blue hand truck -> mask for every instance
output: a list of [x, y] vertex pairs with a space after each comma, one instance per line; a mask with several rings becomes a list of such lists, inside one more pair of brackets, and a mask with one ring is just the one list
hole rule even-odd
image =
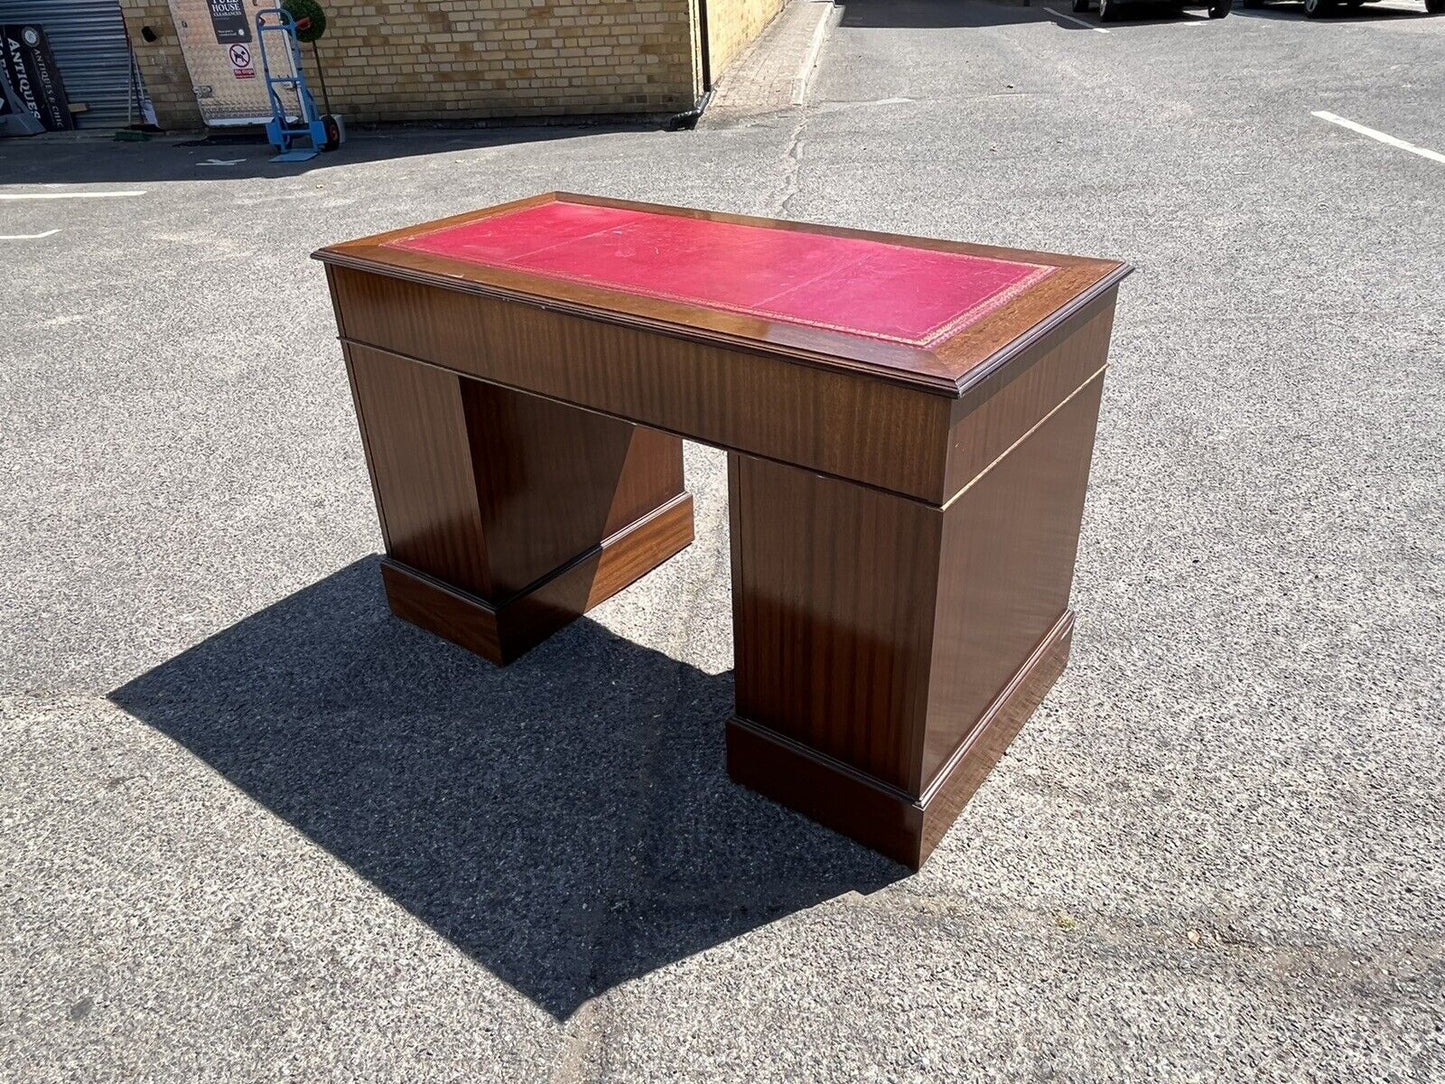
[[[267, 8], [258, 12], [256, 18], [256, 35], [272, 117], [266, 125], [267, 140], [279, 151], [271, 160], [275, 162], [301, 162], [316, 157], [319, 152], [336, 150], [345, 139], [344, 126], [339, 116], [319, 113], [302, 70], [298, 34], [305, 26], [299, 25], [290, 13], [282, 8]], [[284, 39], [286, 55], [289, 61], [289, 75], [272, 75], [266, 43], [269, 35], [278, 35]], [[288, 111], [279, 88], [286, 88], [296, 97], [296, 110]], [[309, 146], [296, 143], [309, 140]]]

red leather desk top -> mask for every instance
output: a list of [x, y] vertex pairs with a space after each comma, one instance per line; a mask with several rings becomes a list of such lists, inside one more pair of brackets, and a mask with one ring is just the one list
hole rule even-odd
[[618, 207], [557, 200], [387, 242], [387, 246], [555, 279], [599, 286], [696, 306], [919, 347], [928, 347], [974, 323], [1056, 271], [1056, 267], [851, 237], [780, 229]]
[[328, 246], [313, 254], [336, 273], [373, 275], [509, 301], [836, 371], [867, 373], [918, 390], [958, 399], [1083, 309], [1106, 296], [1131, 269], [1118, 261], [1012, 249], [555, 192]]

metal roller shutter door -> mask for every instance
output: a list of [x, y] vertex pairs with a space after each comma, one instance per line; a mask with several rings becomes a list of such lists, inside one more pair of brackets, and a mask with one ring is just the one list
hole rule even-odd
[[72, 103], [83, 102], [90, 108], [75, 117], [78, 128], [119, 128], [127, 124], [131, 69], [124, 25], [118, 0], [0, 0], [0, 24], [35, 24], [43, 28], [63, 80], [67, 96]]

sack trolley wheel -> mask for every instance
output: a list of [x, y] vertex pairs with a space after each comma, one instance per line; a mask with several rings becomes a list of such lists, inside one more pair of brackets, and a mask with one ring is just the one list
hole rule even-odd
[[340, 120], [335, 114], [325, 114], [320, 119], [323, 126], [324, 138], [318, 148], [324, 152], [332, 152], [339, 148], [343, 140], [343, 131]]

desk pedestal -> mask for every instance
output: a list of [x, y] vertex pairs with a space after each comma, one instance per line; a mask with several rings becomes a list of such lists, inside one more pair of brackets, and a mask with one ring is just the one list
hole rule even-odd
[[464, 377], [363, 346], [347, 344], [346, 357], [386, 545], [382, 571], [389, 604], [397, 615], [498, 663], [506, 663], [687, 546], [693, 539], [692, 499], [683, 489], [681, 440], [661, 432]]
[[728, 765], [731, 777], [913, 867], [920, 865], [1065, 667], [1074, 623], [1068, 602], [1103, 377], [1102, 370], [943, 507], [735, 453], [729, 455], [737, 707], [728, 731]]

